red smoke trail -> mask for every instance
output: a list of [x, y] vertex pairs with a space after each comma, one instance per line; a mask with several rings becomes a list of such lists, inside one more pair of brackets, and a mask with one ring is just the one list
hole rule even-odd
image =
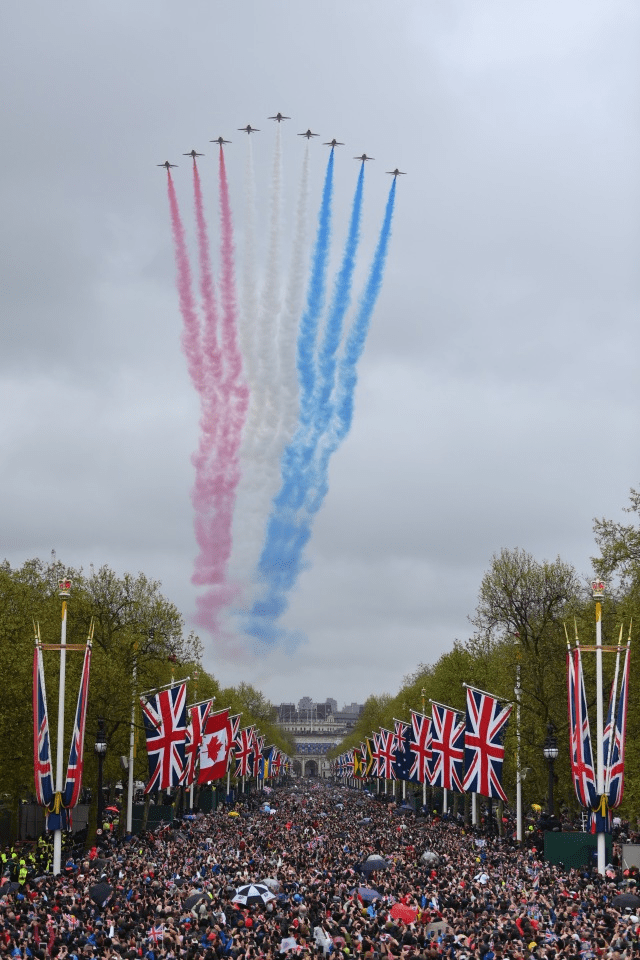
[[195, 159], [193, 165], [195, 213], [196, 217], [200, 272], [200, 285], [205, 322], [203, 336], [203, 351], [206, 370], [214, 384], [218, 384], [222, 377], [222, 355], [218, 342], [218, 322], [211, 265], [209, 242], [200, 179]]
[[[225, 582], [226, 567], [231, 553], [232, 541], [231, 533], [237, 486], [240, 478], [239, 451], [249, 400], [249, 389], [241, 382], [242, 360], [238, 346], [237, 333], [238, 314], [235, 281], [233, 230], [223, 150], [220, 149], [219, 178], [221, 227], [221, 290], [222, 312], [221, 339], [224, 362], [224, 375], [220, 383], [220, 430], [213, 457], [209, 462], [205, 498], [213, 497], [215, 508], [213, 512], [207, 509], [208, 504], [198, 501], [195, 505], [202, 522], [197, 533], [202, 548], [192, 582], [211, 587], [198, 601], [197, 622], [211, 630], [216, 629], [219, 612], [237, 595], [238, 588]], [[215, 417], [216, 411], [208, 404], [204, 417]]]
[[177, 282], [180, 307], [184, 324], [182, 343], [187, 360], [189, 374], [194, 385], [201, 396], [204, 389], [203, 367], [200, 350], [200, 325], [191, 289], [191, 275], [184, 230], [180, 216], [177, 199], [170, 171], [168, 171], [168, 192], [177, 269]]

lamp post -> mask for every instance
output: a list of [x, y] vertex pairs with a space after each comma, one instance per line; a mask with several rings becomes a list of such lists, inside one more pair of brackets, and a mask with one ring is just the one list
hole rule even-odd
[[98, 730], [96, 736], [94, 749], [98, 759], [98, 792], [97, 823], [98, 829], [102, 831], [103, 819], [103, 809], [104, 805], [103, 794], [103, 764], [107, 749], [107, 745], [104, 720], [101, 717], [98, 721]]
[[548, 762], [549, 769], [548, 790], [548, 812], [549, 816], [553, 816], [554, 812], [553, 789], [554, 789], [554, 763], [558, 756], [558, 747], [554, 724], [550, 721], [547, 725], [547, 736], [544, 743], [543, 752], [545, 758]]

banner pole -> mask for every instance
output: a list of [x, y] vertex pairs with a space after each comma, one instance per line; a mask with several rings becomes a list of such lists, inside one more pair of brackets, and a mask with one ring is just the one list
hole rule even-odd
[[[128, 781], [127, 809], [126, 822], [126, 832], [132, 835], [133, 794], [134, 778], [135, 746], [135, 715], [137, 699], [136, 687], [137, 683], [137, 664], [138, 644], [136, 640], [134, 646], [133, 669], [133, 689], [131, 715], [129, 754]], [[149, 634], [151, 640], [154, 636], [154, 629], [150, 627]]]
[[[62, 601], [61, 637], [60, 644], [60, 669], [57, 736], [55, 792], [60, 800], [63, 789], [64, 718], [65, 693], [66, 653], [67, 612], [67, 601], [70, 595], [71, 581], [66, 579], [59, 581], [59, 595]], [[54, 832], [53, 869], [53, 875], [59, 875], [61, 870], [62, 832], [62, 821], [59, 826]], [[62, 816], [62, 808], [59, 815]]]
[[[598, 801], [602, 802], [605, 793], [604, 782], [603, 727], [603, 689], [602, 666], [602, 634], [601, 629], [602, 611], [601, 600], [604, 594], [605, 586], [603, 581], [594, 580], [591, 585], [595, 604], [596, 626], [596, 716], [597, 738], [596, 786]], [[605, 872], [605, 833], [601, 829], [597, 835], [597, 867], [599, 875], [604, 876]]]

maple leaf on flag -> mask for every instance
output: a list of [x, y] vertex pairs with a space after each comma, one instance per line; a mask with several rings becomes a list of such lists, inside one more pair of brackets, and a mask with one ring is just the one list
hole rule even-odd
[[216, 761], [222, 748], [222, 744], [220, 740], [217, 736], [212, 736], [209, 741], [207, 748], [207, 752], [210, 759], [214, 762]]

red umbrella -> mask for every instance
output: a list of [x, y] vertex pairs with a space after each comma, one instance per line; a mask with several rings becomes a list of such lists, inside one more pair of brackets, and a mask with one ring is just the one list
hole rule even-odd
[[415, 922], [417, 915], [417, 911], [413, 908], [401, 902], [397, 902], [391, 907], [390, 915], [392, 918], [401, 920], [406, 923], [411, 923]]

